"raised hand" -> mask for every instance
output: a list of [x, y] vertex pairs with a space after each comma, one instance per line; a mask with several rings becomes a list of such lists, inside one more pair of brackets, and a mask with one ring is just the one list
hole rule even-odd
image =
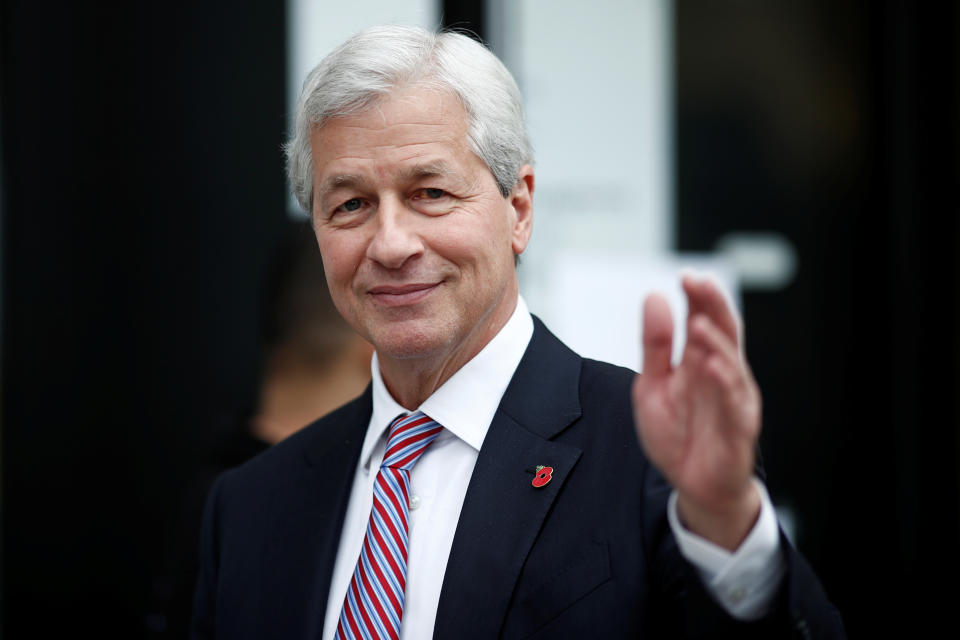
[[736, 549], [755, 523], [760, 507], [759, 495], [752, 482], [756, 447], [761, 422], [761, 399], [758, 387], [740, 352], [737, 323], [716, 284], [688, 276], [682, 282], [688, 301], [687, 340], [679, 366], [671, 365], [673, 326], [669, 305], [661, 295], [650, 295], [645, 302], [643, 328], [644, 367], [634, 383], [632, 396], [636, 429], [649, 458], [679, 492], [678, 512], [685, 527], [727, 549]]

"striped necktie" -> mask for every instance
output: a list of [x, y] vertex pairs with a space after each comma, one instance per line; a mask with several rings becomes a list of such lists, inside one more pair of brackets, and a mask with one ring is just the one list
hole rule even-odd
[[398, 417], [390, 426], [384, 459], [374, 485], [373, 505], [359, 559], [345, 598], [334, 638], [338, 640], [398, 639], [403, 611], [408, 545], [408, 525], [410, 470], [431, 443], [444, 428], [420, 411], [411, 415]]

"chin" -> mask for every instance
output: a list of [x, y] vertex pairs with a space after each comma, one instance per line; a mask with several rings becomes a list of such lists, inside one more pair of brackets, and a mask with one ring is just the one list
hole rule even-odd
[[435, 321], [417, 322], [415, 326], [399, 326], [371, 331], [369, 339], [381, 356], [399, 360], [407, 360], [423, 358], [431, 358], [448, 350], [453, 340], [451, 335], [447, 332], [442, 330], [439, 322]]

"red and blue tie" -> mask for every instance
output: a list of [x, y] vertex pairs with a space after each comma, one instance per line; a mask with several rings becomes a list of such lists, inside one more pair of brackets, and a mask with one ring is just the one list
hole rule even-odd
[[386, 451], [374, 486], [373, 505], [359, 559], [345, 598], [334, 639], [341, 640], [398, 639], [403, 610], [408, 548], [410, 480], [410, 470], [427, 448], [444, 428], [420, 411], [411, 415], [398, 417], [390, 426]]

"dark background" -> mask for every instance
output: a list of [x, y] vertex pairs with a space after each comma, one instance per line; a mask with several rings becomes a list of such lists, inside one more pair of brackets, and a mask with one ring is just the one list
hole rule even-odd
[[[88, 628], [101, 637], [141, 637], [158, 628], [150, 604], [155, 571], [190, 451], [211, 425], [250, 404], [257, 385], [257, 298], [265, 267], [287, 221], [281, 144], [287, 128], [283, 2], [138, 3], [134, 6], [4, 0], [0, 17], [0, 135], [2, 139], [2, 570], [2, 627], [11, 637], [55, 635]], [[799, 513], [798, 544], [815, 568], [855, 638], [886, 632], [915, 636], [949, 616], [958, 595], [960, 408], [960, 125], [960, 14], [955, 3], [790, 1], [679, 2], [675, 9], [677, 249], [709, 250], [723, 233], [736, 229], [780, 231], [798, 248], [800, 271], [787, 289], [744, 294], [748, 355], [765, 395], [764, 450], [773, 497]], [[482, 2], [447, 2], [443, 21], [484, 33]]]

